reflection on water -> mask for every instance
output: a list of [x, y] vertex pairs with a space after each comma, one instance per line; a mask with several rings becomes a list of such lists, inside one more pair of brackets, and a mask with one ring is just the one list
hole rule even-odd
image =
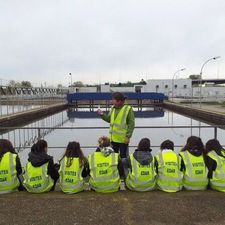
[[[55, 162], [62, 156], [69, 141], [78, 141], [81, 145], [85, 155], [87, 155], [95, 150], [97, 146], [97, 139], [102, 135], [108, 135], [108, 127], [109, 125], [98, 117], [97, 113], [93, 112], [88, 112], [83, 109], [79, 109], [79, 111], [69, 110], [71, 111], [64, 111], [55, 115], [33, 123], [28, 125], [27, 127], [53, 127], [56, 129], [41, 129], [41, 134], [48, 143], [49, 147], [49, 154], [54, 156]], [[141, 112], [135, 112], [136, 117], [135, 122], [135, 127], [152, 127], [150, 128], [135, 128], [130, 144], [130, 152], [134, 151], [135, 147], [141, 138], [146, 137], [150, 138], [154, 156], [158, 153], [160, 144], [165, 140], [168, 139], [172, 140], [176, 146], [182, 146], [185, 144], [187, 137], [193, 135], [200, 136], [204, 143], [209, 139], [214, 138], [214, 129], [210, 128], [201, 128], [201, 126], [206, 126], [208, 125], [187, 117], [168, 111], [150, 109], [145, 107]], [[13, 144], [18, 147], [25, 146], [24, 150], [19, 152], [19, 153], [23, 166], [27, 159], [27, 155], [30, 150], [25, 147], [30, 145], [37, 140], [38, 134], [37, 129], [32, 129], [30, 130], [18, 130], [12, 131], [7, 134], [2, 135], [2, 137], [10, 139]], [[224, 130], [218, 129], [217, 133], [219, 142], [224, 145], [224, 139], [222, 138], [225, 134]], [[176, 128], [173, 126], [189, 126], [186, 128]], [[103, 129], [91, 129], [94, 127], [106, 127]], [[176, 147], [175, 150], [178, 151], [182, 147]], [[58, 129], [55, 127], [65, 128], [67, 129]], [[79, 129], [84, 126], [87, 129]], [[164, 125], [168, 128], [163, 128]], [[74, 128], [80, 128], [78, 129], [72, 129]]]

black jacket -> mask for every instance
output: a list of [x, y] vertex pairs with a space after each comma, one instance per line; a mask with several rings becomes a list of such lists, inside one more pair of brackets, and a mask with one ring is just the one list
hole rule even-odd
[[56, 167], [58, 165], [54, 165], [53, 157], [45, 153], [41, 153], [37, 154], [32, 152], [30, 152], [28, 156], [28, 161], [31, 162], [32, 166], [37, 167], [39, 167], [46, 163], [48, 163], [48, 170], [47, 174], [56, 182], [58, 180], [59, 176], [59, 175], [58, 171]]

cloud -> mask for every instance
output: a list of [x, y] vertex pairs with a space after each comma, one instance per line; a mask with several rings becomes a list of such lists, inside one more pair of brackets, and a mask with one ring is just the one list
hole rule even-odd
[[[0, 66], [1, 70], [0, 75], [1, 79], [30, 80], [37, 83], [45, 81], [50, 84], [61, 83], [67, 85], [69, 81], [68, 72], [73, 73], [73, 80], [79, 80], [89, 83], [93, 82], [138, 81], [143, 78], [168, 78], [179, 68], [186, 67], [185, 75], [199, 73], [202, 63], [209, 58], [218, 55], [224, 57], [225, 19], [224, 11], [225, 7], [225, 2], [221, 0], [201, 0], [197, 1], [191, 0], [184, 1], [172, 0], [160, 0], [156, 1], [148, 0], [109, 0], [105, 1], [97, 0], [64, 0], [32, 1], [24, 0], [16, 1], [1, 1], [0, 6], [0, 27], [1, 31], [0, 42]], [[222, 57], [218, 63], [209, 63], [204, 72], [205, 77], [223, 76], [225, 68], [225, 63]]]

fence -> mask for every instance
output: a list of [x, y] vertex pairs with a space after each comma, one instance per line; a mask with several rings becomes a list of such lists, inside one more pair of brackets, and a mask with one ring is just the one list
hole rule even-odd
[[[14, 136], [13, 141], [14, 139], [14, 145], [18, 152], [26, 148], [30, 148], [32, 144], [38, 140], [43, 138], [47, 135], [55, 130], [91, 130], [108, 129], [108, 127], [101, 127], [103, 126], [95, 127], [62, 127], [63, 124], [69, 120], [67, 119], [61, 122], [54, 125], [55, 126], [50, 126], [18, 127], [0, 127], [0, 129], [8, 130], [12, 130], [9, 132], [13, 132]], [[225, 129], [225, 125], [219, 127], [217, 126], [136, 126], [135, 129], [186, 129], [190, 128], [195, 129], [204, 129], [208, 128], [213, 129], [214, 138], [217, 138], [218, 130], [219, 129]], [[55, 148], [59, 149], [61, 148], [65, 149], [65, 146], [50, 146], [47, 148]], [[15, 131], [17, 131], [18, 139], [18, 143], [15, 142]], [[83, 148], [93, 148], [97, 146], [92, 146], [85, 145], [87, 146], [80, 146]], [[130, 145], [129, 147], [133, 148], [138, 147], [135, 145]], [[153, 148], [157, 147], [161, 147], [158, 145], [153, 145], [151, 147]], [[180, 145], [175, 145], [175, 147], [183, 147]], [[30, 133], [26, 131], [31, 131]]]

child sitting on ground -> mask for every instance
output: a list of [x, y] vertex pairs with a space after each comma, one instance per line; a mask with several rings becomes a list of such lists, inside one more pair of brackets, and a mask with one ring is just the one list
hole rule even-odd
[[157, 177], [157, 185], [158, 189], [167, 192], [176, 192], [181, 190], [182, 188], [182, 174], [180, 170], [180, 163], [181, 159], [180, 158], [174, 151], [174, 144], [173, 142], [169, 140], [165, 140], [165, 141], [161, 143], [161, 153], [156, 156], [155, 155], [156, 162], [155, 162]]
[[64, 155], [60, 161], [60, 167], [59, 171], [60, 177], [60, 184], [61, 190], [65, 193], [71, 194], [80, 192], [84, 190], [85, 189], [84, 180], [88, 175], [87, 168], [88, 168], [87, 164], [87, 160], [84, 156], [79, 143], [74, 141], [75, 142], [69, 142], [65, 151]]
[[130, 154], [129, 158], [124, 160], [124, 167], [125, 171], [126, 179], [125, 178], [127, 188], [134, 191], [149, 191], [155, 189], [155, 184], [156, 182], [155, 177], [156, 175], [154, 167], [154, 159], [151, 154], [150, 144], [150, 140], [148, 138], [144, 138], [139, 141], [138, 147], [133, 154]]
[[109, 137], [101, 136], [98, 141], [99, 145], [98, 149], [92, 154], [88, 156], [88, 160], [90, 169], [90, 177], [89, 182], [91, 189], [95, 190], [97, 192], [107, 193], [111, 192], [115, 192], [119, 190], [120, 184], [120, 175], [122, 175], [122, 170], [117, 168], [121, 168], [121, 164], [119, 156], [119, 154], [114, 152], [114, 151], [110, 145], [110, 141]]

